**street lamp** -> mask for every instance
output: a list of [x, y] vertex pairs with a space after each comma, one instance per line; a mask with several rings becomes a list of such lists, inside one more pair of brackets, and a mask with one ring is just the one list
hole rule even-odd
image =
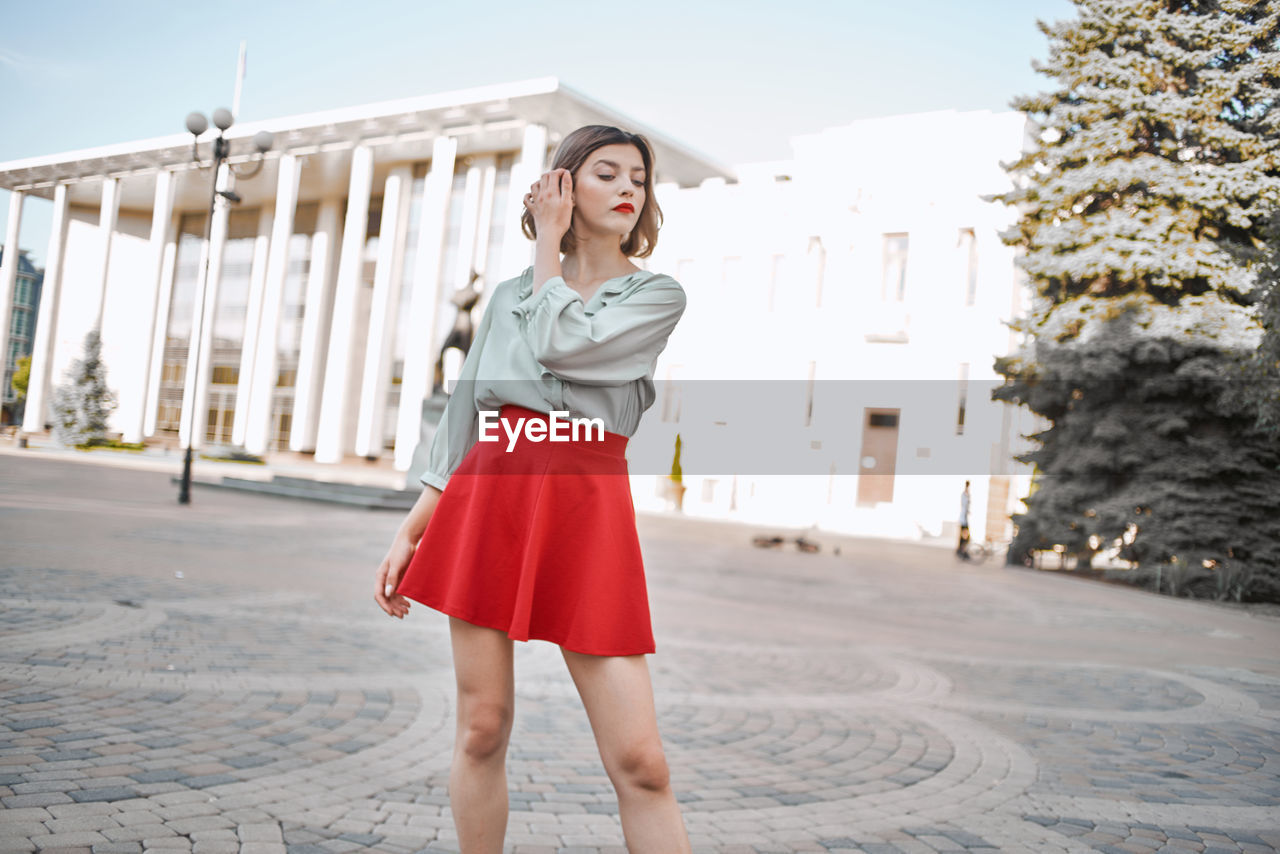
[[[212, 115], [214, 125], [218, 128], [220, 134], [213, 140], [212, 187], [210, 206], [205, 229], [205, 259], [198, 288], [197, 311], [191, 335], [187, 361], [187, 373], [194, 378], [190, 385], [193, 397], [190, 403], [191, 416], [185, 450], [183, 472], [178, 500], [180, 504], [189, 504], [194, 437], [200, 415], [196, 410], [195, 392], [199, 385], [202, 336], [211, 252], [211, 227], [220, 195], [229, 203], [238, 203], [242, 198], [232, 190], [218, 190], [219, 169], [230, 153], [230, 143], [223, 135], [234, 123], [234, 115], [226, 108], [218, 108]], [[252, 169], [238, 173], [232, 164], [227, 164], [230, 172], [240, 178], [251, 178], [260, 171], [265, 160], [264, 155], [273, 146], [273, 135], [267, 131], [259, 131], [253, 138], [253, 144], [259, 156]], [[193, 136], [192, 160], [199, 164], [198, 137], [208, 129], [209, 121], [201, 112], [192, 112], [186, 118], [186, 128]]]

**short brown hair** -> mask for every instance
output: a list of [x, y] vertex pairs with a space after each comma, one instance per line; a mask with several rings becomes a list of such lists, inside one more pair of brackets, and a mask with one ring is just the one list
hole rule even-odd
[[[653, 192], [653, 153], [645, 137], [613, 126], [589, 125], [574, 130], [563, 139], [554, 155], [551, 169], [567, 169], [575, 180], [578, 172], [592, 152], [601, 147], [613, 144], [627, 144], [635, 146], [640, 152], [644, 165], [645, 200], [634, 228], [621, 244], [621, 250], [627, 257], [648, 257], [656, 246], [658, 231], [662, 223], [662, 213]], [[522, 232], [531, 240], [536, 239], [536, 227], [530, 211], [526, 207], [521, 216]], [[570, 227], [561, 240], [560, 253], [570, 254], [577, 244], [571, 222]]]

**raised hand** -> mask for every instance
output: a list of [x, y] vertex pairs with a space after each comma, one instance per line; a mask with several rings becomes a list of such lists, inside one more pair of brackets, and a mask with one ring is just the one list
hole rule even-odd
[[524, 198], [525, 205], [533, 217], [537, 235], [558, 241], [568, 230], [572, 222], [573, 200], [573, 180], [570, 171], [562, 168], [547, 172], [531, 185], [531, 190]]

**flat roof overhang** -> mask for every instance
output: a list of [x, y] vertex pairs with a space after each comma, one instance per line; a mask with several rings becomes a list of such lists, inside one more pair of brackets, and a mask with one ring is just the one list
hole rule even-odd
[[[546, 125], [551, 146], [575, 128], [589, 124], [616, 125], [646, 136], [654, 150], [657, 164], [655, 183], [671, 182], [683, 187], [697, 186], [708, 177], [734, 181], [733, 170], [651, 128], [635, 122], [550, 77], [336, 109], [234, 125], [225, 135], [231, 144], [230, 162], [244, 165], [258, 158], [251, 137], [263, 129], [276, 137], [262, 172], [241, 191], [248, 203], [274, 197], [275, 162], [285, 152], [309, 159], [317, 154], [329, 179], [343, 181], [352, 149], [361, 142], [375, 147], [378, 181], [394, 163], [427, 160], [434, 139], [443, 135], [457, 139], [459, 158], [482, 152], [520, 149], [526, 124]], [[56, 184], [67, 183], [70, 205], [98, 204], [104, 177], [135, 178], [121, 183], [121, 208], [146, 210], [151, 207], [156, 173], [164, 168], [178, 173], [175, 209], [203, 209], [208, 203], [211, 144], [217, 130], [211, 129], [200, 137], [201, 164], [192, 161], [192, 136], [186, 133], [0, 163], [0, 187], [51, 200]], [[328, 183], [323, 179], [304, 183], [299, 201], [307, 201], [319, 184]]]

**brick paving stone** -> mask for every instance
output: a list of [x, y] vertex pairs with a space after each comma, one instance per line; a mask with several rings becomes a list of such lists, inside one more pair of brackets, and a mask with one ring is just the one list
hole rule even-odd
[[45, 827], [52, 833], [62, 833], [82, 831], [100, 831], [104, 829], [120, 827], [119, 823], [109, 816], [84, 816], [75, 818], [57, 819], [45, 823]]
[[18, 794], [8, 797], [0, 798], [0, 802], [6, 810], [11, 809], [19, 809], [33, 807], [42, 807], [57, 804], [74, 803], [72, 798], [61, 792], [51, 792], [22, 795]]
[[45, 824], [38, 822], [10, 822], [0, 824], [0, 846], [13, 844], [18, 840], [29, 838], [39, 835], [46, 835], [51, 832]]
[[140, 841], [144, 843], [148, 840], [170, 836], [177, 836], [176, 831], [163, 824], [137, 824], [113, 829], [109, 828], [102, 831], [102, 835], [114, 842]]
[[99, 843], [104, 843], [108, 841], [101, 833], [89, 831], [80, 831], [76, 832], [58, 833], [34, 837], [33, 840], [40, 849], [79, 847], [92, 846]]
[[234, 827], [234, 823], [222, 816], [215, 815], [211, 816], [199, 816], [166, 821], [165, 825], [173, 830], [178, 834], [185, 836], [197, 831], [223, 829]]
[[6, 823], [29, 822], [43, 822], [57, 816], [48, 809], [41, 807], [30, 807], [26, 808], [16, 808], [0, 810], [0, 830]]

